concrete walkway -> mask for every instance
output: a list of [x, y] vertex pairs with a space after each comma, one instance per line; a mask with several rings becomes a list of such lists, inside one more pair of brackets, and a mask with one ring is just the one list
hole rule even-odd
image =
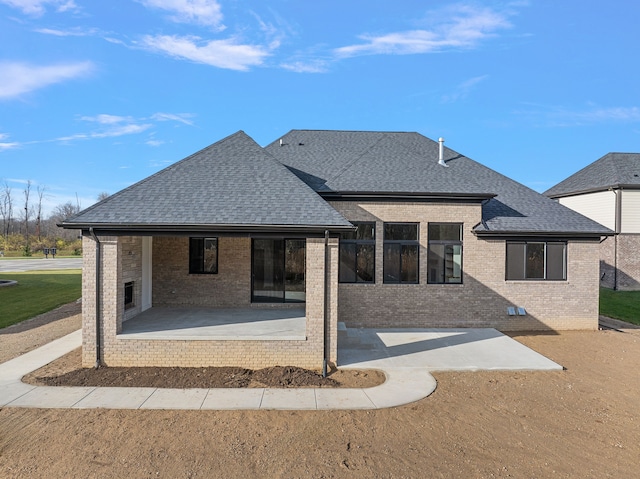
[[81, 332], [77, 331], [35, 350], [0, 365], [0, 407], [146, 409], [217, 410], [258, 409], [277, 410], [377, 409], [403, 405], [425, 398], [435, 390], [437, 383], [429, 371], [497, 369], [542, 370], [562, 370], [560, 366], [510, 338], [492, 329], [375, 330], [371, 329], [349, 329], [340, 333], [340, 368], [363, 369], [382, 369], [387, 379], [382, 385], [364, 389], [303, 388], [293, 389], [259, 388], [221, 389], [174, 389], [119, 387], [55, 387], [30, 385], [20, 382], [24, 375], [45, 365], [81, 345]]

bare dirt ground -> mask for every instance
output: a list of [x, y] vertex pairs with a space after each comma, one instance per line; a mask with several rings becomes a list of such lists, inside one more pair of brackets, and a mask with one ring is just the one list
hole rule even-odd
[[640, 438], [640, 333], [636, 330], [627, 332], [605, 331], [513, 336], [519, 341], [568, 368], [564, 372], [488, 372], [435, 374], [439, 386], [429, 398], [403, 407], [373, 411], [155, 411], [0, 409], [0, 477], [131, 478], [165, 477], [286, 478], [481, 478], [502, 477], [525, 478], [639, 478]]

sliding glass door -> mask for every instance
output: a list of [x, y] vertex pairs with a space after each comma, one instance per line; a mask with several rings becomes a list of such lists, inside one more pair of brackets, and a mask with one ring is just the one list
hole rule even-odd
[[253, 239], [252, 244], [252, 302], [305, 302], [305, 260], [306, 241], [302, 239]]

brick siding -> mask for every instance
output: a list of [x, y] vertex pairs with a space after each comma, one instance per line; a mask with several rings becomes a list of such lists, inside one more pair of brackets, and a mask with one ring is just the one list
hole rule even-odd
[[[345, 322], [348, 327], [493, 327], [503, 331], [532, 330], [597, 329], [598, 319], [598, 242], [569, 242], [567, 256], [567, 281], [505, 281], [506, 241], [493, 241], [476, 238], [471, 229], [480, 221], [481, 210], [479, 205], [467, 204], [421, 203], [331, 202], [332, 206], [352, 221], [376, 221], [376, 284], [339, 284], [339, 320]], [[383, 284], [383, 222], [419, 222], [420, 261], [419, 284]], [[427, 230], [429, 222], [463, 222], [463, 284], [427, 284]], [[510, 306], [526, 307], [527, 316], [509, 316], [506, 309]]]

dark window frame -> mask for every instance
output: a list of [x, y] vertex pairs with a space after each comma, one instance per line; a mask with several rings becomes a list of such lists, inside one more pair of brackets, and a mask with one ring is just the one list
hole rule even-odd
[[[307, 238], [288, 238], [277, 237], [273, 238], [263, 237], [257, 237], [251, 239], [251, 303], [260, 304], [265, 304], [269, 303], [276, 304], [286, 304], [295, 303], [302, 304], [306, 303], [306, 272]], [[257, 265], [256, 260], [256, 241], [272, 241], [274, 245], [272, 260], [277, 260], [277, 265], [281, 267], [278, 271], [282, 277], [275, 277], [278, 275], [268, 279], [276, 279], [281, 289], [271, 291], [282, 292], [282, 297], [274, 296], [263, 296], [256, 293], [256, 280], [260, 281], [259, 274], [256, 270]], [[304, 294], [304, 299], [298, 299], [287, 293], [293, 293], [300, 292], [289, 288], [287, 274], [292, 273], [291, 269], [287, 268], [288, 264], [287, 257], [287, 244], [290, 242], [294, 243], [298, 242], [304, 245], [297, 251], [303, 251], [302, 291]], [[276, 253], [281, 253], [281, 256]]]
[[[505, 254], [505, 281], [567, 281], [568, 275], [568, 264], [567, 260], [568, 248], [568, 241], [563, 241], [529, 240], [531, 241], [506, 241]], [[562, 270], [561, 277], [548, 277], [555, 275], [550, 275], [549, 260], [549, 245], [556, 247], [562, 245]], [[539, 245], [544, 245], [542, 262], [543, 272], [541, 276], [533, 276], [534, 272], [529, 271], [530, 265], [535, 258], [529, 254], [529, 246], [536, 246]], [[515, 248], [519, 246], [522, 251], [522, 257], [515, 258], [511, 256], [521, 253]], [[520, 261], [519, 270], [515, 270], [518, 265]], [[510, 255], [510, 248], [514, 253]], [[557, 263], [553, 266], [557, 269]]]
[[[340, 237], [339, 252], [339, 272], [338, 276], [340, 284], [375, 284], [376, 280], [376, 263], [375, 259], [376, 253], [376, 223], [367, 221], [359, 222], [354, 221], [350, 222], [356, 227], [365, 226], [372, 226], [372, 239], [361, 239], [357, 238], [357, 229], [353, 238], [344, 238], [344, 234]], [[363, 246], [369, 246], [373, 248], [373, 261], [371, 279], [370, 281], [361, 280], [358, 274], [358, 259], [362, 252]], [[355, 273], [355, 279], [351, 281], [343, 279], [343, 251], [352, 245], [355, 249], [353, 270]]]
[[[420, 284], [420, 245], [419, 241], [420, 235], [420, 222], [383, 222], [383, 284]], [[407, 226], [415, 226], [415, 239], [389, 239], [387, 236], [387, 227], [392, 225]], [[415, 248], [415, 280], [403, 281], [402, 278], [406, 269], [403, 268], [403, 250], [407, 250]], [[388, 279], [390, 274], [385, 260], [389, 251], [392, 248], [397, 249], [398, 273], [398, 281]]]
[[[432, 281], [429, 273], [427, 276], [427, 284], [453, 284], [458, 285], [463, 283], [464, 270], [463, 265], [463, 223], [455, 222], [429, 222], [427, 228], [428, 233], [427, 250], [427, 267], [429, 267], [431, 260], [432, 250], [431, 245], [438, 245], [451, 246], [460, 246], [460, 274], [459, 281], [446, 281], [446, 262], [443, 262], [443, 267], [445, 271], [441, 271], [439, 275], [445, 280], [441, 281]], [[432, 239], [431, 230], [432, 226], [459, 226], [459, 239], [457, 240], [448, 239], [444, 240], [440, 239]]]
[[[219, 266], [219, 241], [218, 237], [189, 237], [189, 274], [218, 274]], [[215, 242], [215, 266], [214, 270], [205, 271], [205, 250], [207, 241]]]

